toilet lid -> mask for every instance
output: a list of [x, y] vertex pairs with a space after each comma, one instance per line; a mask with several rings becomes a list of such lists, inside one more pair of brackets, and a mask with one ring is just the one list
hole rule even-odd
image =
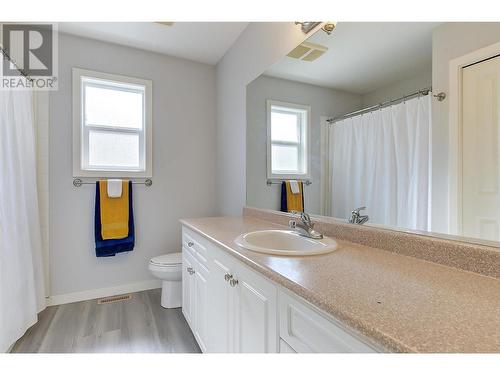
[[149, 263], [166, 266], [182, 264], [182, 253], [178, 252], [179, 253], [175, 253], [167, 254], [152, 258]]

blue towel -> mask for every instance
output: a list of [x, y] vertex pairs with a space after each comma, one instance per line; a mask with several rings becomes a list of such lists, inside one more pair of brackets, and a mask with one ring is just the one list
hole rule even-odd
[[129, 232], [128, 237], [121, 239], [102, 240], [101, 229], [100, 204], [100, 194], [99, 183], [97, 180], [96, 185], [95, 212], [95, 248], [97, 257], [105, 257], [114, 256], [118, 253], [132, 251], [135, 243], [133, 210], [132, 191], [132, 182], [129, 180], [129, 220], [128, 224], [129, 228]]
[[281, 200], [280, 198], [281, 204], [281, 211], [284, 212], [288, 212], [287, 203], [286, 187], [286, 183], [284, 180], [281, 184]]

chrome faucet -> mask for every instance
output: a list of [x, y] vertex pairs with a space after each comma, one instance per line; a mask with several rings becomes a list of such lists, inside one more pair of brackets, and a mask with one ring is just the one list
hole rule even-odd
[[299, 235], [310, 238], [317, 239], [322, 239], [323, 235], [313, 229], [314, 225], [311, 220], [309, 215], [304, 212], [300, 212], [292, 211], [292, 213], [296, 215], [300, 215], [300, 223], [295, 220], [290, 220], [289, 223], [290, 228], [296, 231]]
[[360, 212], [361, 210], [365, 210], [367, 208], [365, 207], [359, 207], [351, 212], [351, 216], [348, 220], [349, 223], [357, 224], [361, 225], [368, 221], [369, 220], [369, 216], [367, 215], [361, 215]]

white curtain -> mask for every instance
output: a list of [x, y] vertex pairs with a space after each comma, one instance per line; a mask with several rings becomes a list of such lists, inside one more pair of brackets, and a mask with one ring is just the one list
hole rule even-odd
[[331, 203], [330, 212], [333, 217], [348, 218], [352, 209], [366, 205], [366, 212], [370, 217], [370, 222], [395, 227], [423, 230], [429, 230], [430, 179], [431, 107], [430, 94], [395, 105], [337, 122], [330, 129], [330, 149]]
[[5, 352], [32, 325], [37, 321], [37, 313], [45, 307], [45, 294], [44, 290], [40, 226], [37, 191], [36, 150], [33, 105], [33, 93], [29, 91], [0, 90], [0, 262], [0, 352]]

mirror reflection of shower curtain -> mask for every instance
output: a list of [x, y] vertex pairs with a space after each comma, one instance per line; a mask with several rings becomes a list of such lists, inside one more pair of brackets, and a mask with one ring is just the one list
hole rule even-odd
[[431, 132], [431, 95], [426, 95], [375, 111], [336, 122], [330, 129], [329, 149], [331, 200], [331, 216], [338, 218], [348, 218], [352, 210], [358, 207], [367, 206], [366, 212], [370, 217], [370, 223], [411, 229], [430, 230], [429, 207], [430, 202]]

